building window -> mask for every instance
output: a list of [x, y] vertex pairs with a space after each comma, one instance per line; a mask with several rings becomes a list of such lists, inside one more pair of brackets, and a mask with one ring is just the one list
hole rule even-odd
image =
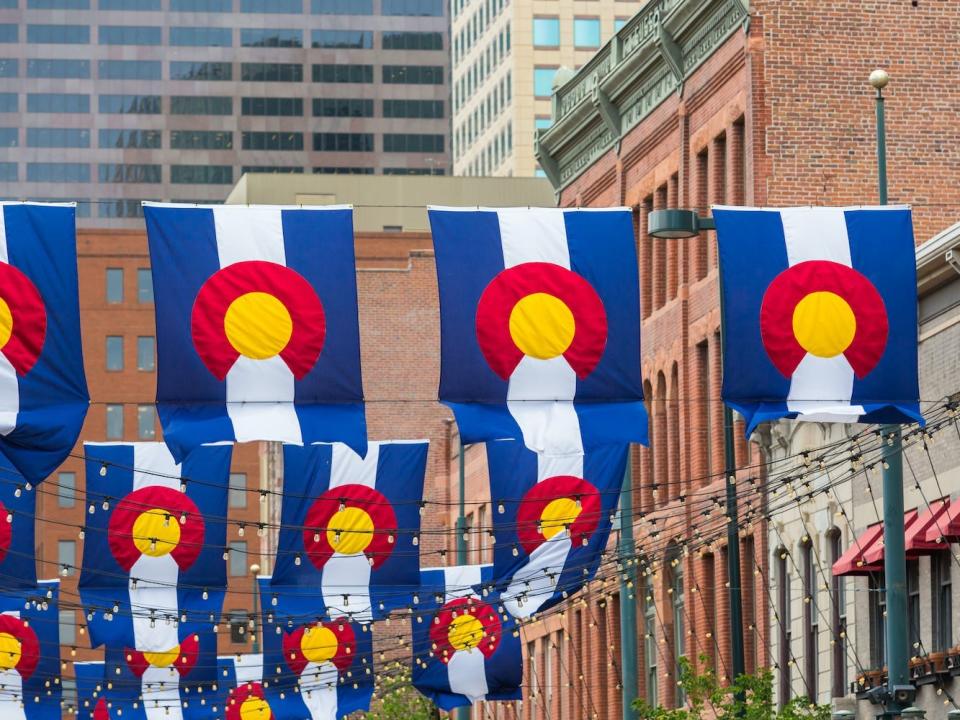
[[38, 44], [89, 44], [90, 38], [89, 26], [83, 25], [63, 25], [27, 24], [27, 42]]
[[143, 304], [153, 304], [154, 298], [152, 275], [150, 268], [137, 268], [137, 302]]
[[[88, 95], [76, 94], [64, 94], [42, 93], [40, 94], [27, 94], [27, 113], [90, 113], [90, 100]], [[16, 94], [11, 94], [14, 101], [11, 112], [16, 112]]]
[[233, 115], [232, 97], [226, 96], [170, 96], [170, 112], [174, 115]]
[[90, 9], [89, 0], [27, 0], [27, 7], [31, 9]]
[[247, 545], [246, 541], [231, 541], [229, 544], [229, 575], [233, 577], [244, 577], [247, 573]]
[[920, 646], [921, 616], [920, 608], [919, 565], [918, 560], [908, 560], [906, 566], [907, 577], [908, 625], [908, 636], [911, 647], [917, 650]]
[[374, 168], [370, 167], [332, 166], [313, 167], [312, 174], [344, 174], [371, 175], [375, 174]]
[[241, 63], [241, 80], [253, 82], [303, 82], [303, 66], [298, 63]]
[[[832, 579], [832, 615], [831, 619], [832, 651], [832, 697], [842, 697], [847, 694], [846, 663], [846, 598], [845, 577], [833, 574]], [[832, 528], [827, 537], [830, 549], [830, 563], [831, 567], [839, 560], [843, 552], [842, 543], [842, 537], [838, 528]]]
[[67, 577], [76, 575], [76, 542], [71, 540], [58, 540], [58, 563], [62, 572], [65, 571]]
[[[27, 128], [27, 146], [41, 148], [90, 148], [90, 131], [86, 129], [62, 128]], [[6, 142], [0, 141], [0, 145], [13, 146]]]
[[383, 65], [382, 70], [382, 78], [384, 83], [391, 84], [443, 84], [443, 66], [407, 65]]
[[950, 550], [934, 553], [931, 557], [931, 562], [933, 637], [933, 650], [942, 652], [953, 647], [952, 618], [952, 589], [951, 568], [952, 554]]
[[154, 336], [139, 336], [137, 340], [137, 369], [140, 371], [146, 371], [150, 372], [155, 370], [155, 350], [156, 344]]
[[122, 371], [124, 366], [124, 340], [122, 336], [107, 336], [106, 341], [106, 369], [109, 371]]
[[138, 405], [138, 439], [149, 441], [156, 439], [155, 423], [156, 425], [156, 409], [154, 405]]
[[303, 115], [303, 98], [251, 97], [243, 97], [241, 103], [241, 114], [248, 116], [270, 116], [299, 117]]
[[27, 163], [27, 180], [31, 182], [90, 182], [90, 166], [85, 163]]
[[106, 407], [106, 438], [109, 440], [123, 440], [123, 428], [124, 423], [123, 414], [123, 404], [108, 404]]
[[98, 64], [98, 78], [103, 79], [132, 80], [162, 80], [162, 63], [158, 61], [138, 60], [100, 60]]
[[250, 620], [248, 613], [240, 610], [230, 611], [230, 638], [232, 643], [241, 644], [247, 642], [247, 627]]
[[303, 168], [298, 166], [242, 166], [241, 170], [242, 174], [251, 173], [284, 174], [303, 174]]
[[169, 32], [169, 45], [174, 46], [219, 47], [232, 47], [232, 29], [217, 27], [170, 27]]
[[228, 503], [230, 508], [245, 508], [247, 505], [246, 497], [247, 493], [247, 477], [246, 473], [230, 473], [229, 478], [229, 484]]
[[314, 151], [342, 152], [373, 152], [374, 148], [373, 134], [365, 133], [313, 133], [313, 145]]
[[373, 82], [373, 66], [356, 64], [313, 64], [312, 69], [312, 82], [333, 83], [363, 83], [368, 84]]
[[387, 50], [443, 50], [443, 33], [435, 32], [401, 31], [383, 31], [382, 36], [382, 49]]
[[118, 304], [123, 302], [123, 286], [124, 274], [122, 268], [106, 268], [106, 300], [108, 304]]
[[311, 10], [313, 14], [330, 15], [373, 15], [373, 0], [311, 0]]
[[657, 620], [654, 590], [648, 579], [644, 579], [641, 600], [644, 625], [644, 654], [646, 689], [646, 699], [649, 706], [656, 707], [658, 703], [658, 684], [659, 680], [658, 667], [657, 644], [656, 638], [658, 637]]
[[869, 576], [869, 587], [870, 660], [871, 668], [878, 669], [886, 666], [886, 603], [883, 573], [876, 573]]
[[58, 610], [59, 636], [60, 645], [74, 645], [77, 639], [75, 612], [74, 610]]
[[176, 184], [233, 184], [233, 167], [228, 165], [172, 165], [171, 169], [171, 183]]
[[818, 614], [816, 568], [812, 539], [808, 538], [801, 546], [803, 573], [804, 614], [803, 619], [804, 643], [805, 678], [808, 696], [814, 700], [818, 698], [817, 681], [819, 669], [818, 664]]
[[99, 45], [122, 45], [155, 46], [162, 44], [162, 27], [136, 26], [99, 26], [98, 33]]
[[172, 61], [170, 65], [170, 80], [199, 81], [232, 81], [232, 66], [231, 62]]
[[246, 28], [241, 30], [241, 46], [246, 47], [298, 48], [303, 47], [302, 30], [296, 29]]
[[277, 132], [243, 131], [242, 136], [242, 149], [247, 150], [267, 150], [290, 151], [301, 151], [304, 147], [303, 134], [298, 132]]
[[787, 568], [788, 551], [782, 547], [777, 550], [776, 567], [776, 577], [778, 593], [776, 618], [778, 623], [779, 633], [779, 703], [782, 708], [790, 699], [792, 682], [791, 673], [792, 654], [791, 649], [792, 638], [791, 623], [791, 577]]
[[77, 495], [76, 473], [69, 471], [62, 471], [58, 473], [57, 494], [57, 503], [59, 508], [71, 508], [75, 506]]
[[440, 134], [392, 134], [388, 133], [383, 135], [383, 152], [429, 152], [440, 153], [444, 152], [444, 135]]
[[[673, 619], [673, 644], [676, 679], [680, 680], [680, 673], [679, 658], [685, 655], [685, 616], [684, 575], [683, 556], [673, 547], [667, 556]], [[686, 696], [682, 687], [678, 683], [676, 692], [675, 707], [681, 707], [685, 704]]]
[[136, 199], [103, 199], [98, 202], [98, 217], [103, 218], [143, 218], [142, 200]]
[[148, 11], [161, 10], [161, 4], [160, 0], [99, 0], [98, 7], [102, 10], [119, 10]]
[[207, 131], [173, 130], [170, 136], [170, 147], [176, 149], [229, 150], [233, 148], [233, 133], [229, 131]]
[[314, 98], [313, 103], [313, 116], [318, 117], [373, 117], [374, 113], [373, 99], [329, 98]]
[[357, 30], [313, 30], [311, 36], [311, 44], [313, 48], [371, 49], [373, 45], [373, 35], [371, 31]]
[[232, 12], [232, 0], [170, 0], [170, 9], [174, 11], [195, 12], [223, 12], [227, 13]]
[[32, 78], [67, 79], [90, 79], [90, 61], [77, 59], [27, 59], [27, 77]]
[[157, 95], [99, 95], [99, 112], [107, 114], [161, 114], [161, 97]]
[[535, 47], [559, 47], [560, 41], [560, 21], [558, 17], [535, 17], [533, 20], [533, 43]]
[[5, 23], [0, 25], [0, 43], [17, 43], [19, 39], [18, 24], [11, 24]]
[[553, 67], [536, 67], [534, 70], [534, 86], [535, 96], [539, 98], [548, 98], [551, 96], [553, 79], [556, 73], [557, 68]]
[[383, 116], [389, 118], [408, 118], [439, 119], [444, 117], [444, 102], [431, 100], [383, 100]]
[[600, 46], [601, 33], [600, 22], [600, 18], [574, 18], [574, 44], [576, 48], [581, 48], [594, 49]]
[[382, 0], [382, 14], [386, 16], [434, 16], [438, 17], [443, 16], [443, 0]]
[[157, 149], [161, 147], [161, 130], [145, 130], [125, 129], [121, 130], [101, 129], [99, 133], [99, 148], [124, 148]]
[[303, 4], [302, 0], [241, 0], [240, 9], [242, 13], [267, 13], [290, 14], [300, 14], [303, 10]]
[[19, 176], [17, 163], [13, 162], [0, 162], [0, 181], [12, 182], [16, 182]]
[[[18, 97], [18, 93], [9, 93], [5, 92], [0, 94], [0, 112], [5, 113], [9, 113], [18, 112], [19, 106]], [[30, 112], [36, 112], [33, 110], [27, 110]]]
[[0, 59], [0, 78], [15, 78], [19, 76], [19, 61], [16, 59], [4, 58], [6, 59]]
[[99, 182], [104, 183], [161, 183], [161, 166], [156, 164], [139, 164], [103, 163], [99, 166]]

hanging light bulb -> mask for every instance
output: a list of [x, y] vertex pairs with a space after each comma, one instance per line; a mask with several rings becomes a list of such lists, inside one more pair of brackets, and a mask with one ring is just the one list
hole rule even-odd
[[100, 469], [99, 468], [99, 473], [101, 477], [105, 477], [107, 474], [107, 465], [106, 463], [102, 463]]

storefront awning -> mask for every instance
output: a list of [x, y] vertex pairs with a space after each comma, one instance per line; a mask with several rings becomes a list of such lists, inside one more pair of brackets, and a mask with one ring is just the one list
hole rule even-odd
[[931, 502], [929, 508], [922, 513], [905, 536], [905, 541], [907, 557], [912, 559], [924, 555], [947, 549], [948, 544], [940, 540], [940, 533], [938, 528], [943, 528], [945, 523], [945, 515], [950, 507], [950, 498], [944, 498]]
[[[869, 565], [875, 565], [879, 566], [882, 572], [884, 559], [884, 544], [881, 530], [881, 537], [864, 554], [864, 562]], [[905, 513], [904, 520], [905, 536], [909, 536], [918, 518], [918, 511], [914, 509]]]
[[960, 542], [960, 501], [951, 504], [948, 498], [948, 505], [934, 523], [928, 528], [925, 540], [931, 543], [943, 539], [938, 549], [946, 549], [948, 542]]
[[864, 553], [870, 549], [877, 542], [882, 540], [883, 527], [881, 523], [869, 527], [856, 539], [833, 565], [832, 571], [834, 576], [865, 575], [884, 570], [882, 564], [875, 566], [868, 566], [864, 560]]

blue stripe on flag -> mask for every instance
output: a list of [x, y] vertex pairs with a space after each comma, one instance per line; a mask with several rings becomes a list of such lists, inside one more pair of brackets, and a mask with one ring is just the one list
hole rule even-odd
[[[35, 588], [37, 581], [36, 573], [35, 514], [37, 489], [27, 490], [25, 480], [6, 459], [0, 456], [0, 522], [10, 530], [10, 544], [0, 564], [0, 585], [6, 589], [27, 588]], [[9, 515], [12, 522], [6, 522]]]

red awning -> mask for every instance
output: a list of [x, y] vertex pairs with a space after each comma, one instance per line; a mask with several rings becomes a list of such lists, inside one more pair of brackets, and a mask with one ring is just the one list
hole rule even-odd
[[936, 520], [927, 530], [925, 538], [927, 542], [940, 542], [936, 549], [947, 549], [947, 545], [951, 542], [960, 541], [960, 501], [952, 505], [948, 497], [946, 506]]
[[882, 541], [882, 535], [883, 531], [882, 524], [877, 524], [869, 527], [856, 539], [833, 565], [832, 571], [835, 576], [860, 575], [866, 575], [884, 570], [882, 564], [870, 566], [864, 562], [864, 553], [868, 550], [878, 541]]
[[[938, 529], [943, 527], [944, 517], [950, 506], [950, 498], [943, 498], [931, 502], [929, 508], [922, 513], [911, 527], [905, 534], [905, 546], [908, 559], [913, 559], [925, 554], [929, 554], [948, 548], [947, 543], [941, 541]], [[932, 530], [933, 538], [930, 536]]]
[[[884, 553], [884, 545], [881, 526], [881, 536], [864, 554], [864, 562], [869, 565], [876, 565], [883, 569]], [[905, 513], [904, 522], [905, 536], [909, 537], [914, 525], [919, 517], [916, 508]]]

